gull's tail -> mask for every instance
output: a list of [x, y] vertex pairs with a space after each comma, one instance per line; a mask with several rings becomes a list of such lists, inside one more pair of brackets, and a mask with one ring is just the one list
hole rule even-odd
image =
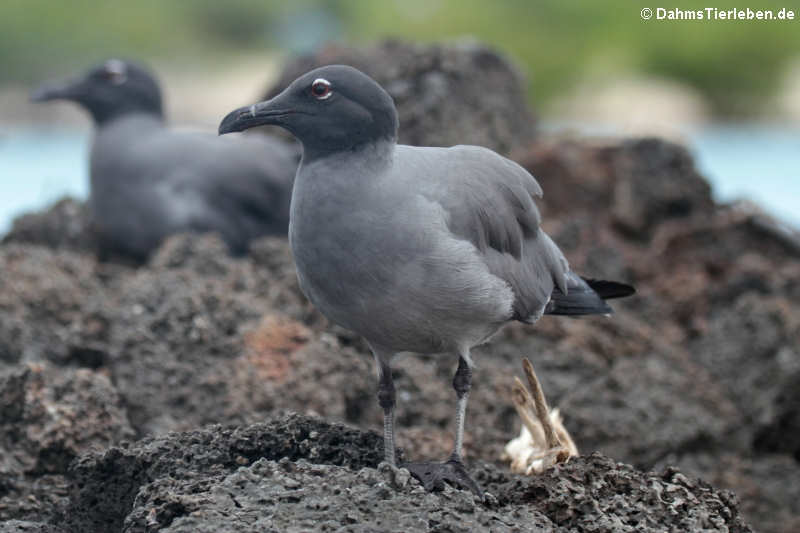
[[545, 308], [544, 314], [567, 316], [578, 316], [596, 314], [608, 314], [613, 313], [613, 309], [604, 300], [631, 296], [636, 292], [633, 286], [622, 283], [611, 281], [581, 278], [570, 271], [567, 275], [567, 294], [562, 293], [557, 287], [553, 290], [550, 301]]

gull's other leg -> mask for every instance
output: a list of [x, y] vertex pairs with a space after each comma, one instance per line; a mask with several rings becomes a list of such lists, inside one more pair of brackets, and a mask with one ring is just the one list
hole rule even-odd
[[394, 411], [396, 403], [394, 386], [389, 362], [391, 358], [391, 353], [372, 348], [373, 354], [375, 359], [378, 382], [377, 396], [379, 404], [383, 410], [384, 416], [384, 460], [392, 466], [396, 466], [394, 432]]
[[453, 380], [453, 386], [457, 393], [456, 431], [455, 445], [449, 459], [443, 463], [428, 462], [412, 463], [405, 463], [401, 466], [406, 468], [424, 485], [427, 490], [441, 490], [445, 481], [457, 487], [465, 488], [483, 498], [483, 493], [480, 487], [471, 478], [467, 472], [462, 461], [462, 453], [464, 425], [468, 395], [470, 389], [472, 372], [469, 362], [469, 351], [465, 350], [459, 354], [459, 365]]
[[456, 431], [454, 448], [449, 460], [451, 461], [462, 463], [462, 453], [464, 429], [466, 410], [469, 393], [471, 387], [472, 371], [468, 361], [469, 356], [467, 351], [466, 354], [460, 355], [458, 367], [453, 379], [453, 387], [457, 396], [457, 408], [455, 420]]

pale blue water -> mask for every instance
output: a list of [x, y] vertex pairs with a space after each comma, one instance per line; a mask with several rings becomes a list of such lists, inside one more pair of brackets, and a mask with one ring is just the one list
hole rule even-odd
[[[800, 128], [756, 125], [728, 125], [709, 128], [690, 136], [692, 150], [703, 173], [711, 182], [716, 200], [726, 202], [741, 198], [750, 199], [796, 228], [800, 228]], [[9, 229], [12, 218], [20, 213], [41, 208], [66, 194], [85, 199], [87, 192], [87, 155], [89, 134], [70, 131], [43, 131], [29, 129], [0, 132], [0, 235]]]
[[749, 199], [765, 208], [771, 213], [800, 230], [800, 127], [788, 127], [753, 125], [726, 125], [707, 129], [690, 136], [692, 150], [696, 158], [699, 169], [712, 182], [715, 198], [722, 201], [728, 201], [739, 198]]
[[40, 208], [67, 194], [84, 199], [88, 193], [88, 168], [87, 159], [89, 134], [70, 131], [41, 131], [28, 129], [24, 130], [0, 131], [0, 236], [8, 230], [12, 219], [19, 214]]

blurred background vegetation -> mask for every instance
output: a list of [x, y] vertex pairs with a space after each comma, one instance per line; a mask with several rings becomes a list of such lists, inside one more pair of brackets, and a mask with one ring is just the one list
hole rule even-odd
[[[26, 84], [44, 78], [71, 73], [97, 61], [116, 55], [154, 61], [189, 64], [201, 67], [227, 61], [235, 55], [269, 51], [304, 52], [326, 41], [369, 42], [384, 36], [397, 36], [424, 42], [468, 35], [489, 43], [514, 58], [527, 74], [535, 107], [544, 107], [568, 88], [636, 74], [677, 80], [699, 91], [716, 117], [747, 117], [776, 114], [774, 100], [800, 54], [800, 21], [788, 22], [717, 21], [707, 22], [641, 20], [640, 8], [657, 6], [629, 0], [586, 1], [474, 0], [292, 0], [192, 0], [84, 1], [3, 0], [0, 4], [0, 83]], [[778, 10], [788, 3], [760, 1], [749, 7]], [[668, 6], [689, 9], [703, 8], [695, 2], [672, 0]], [[719, 2], [714, 7], [743, 7], [741, 3]]]
[[[211, 0], [0, 0], [0, 235], [15, 214], [45, 205], [64, 194], [86, 197], [86, 153], [91, 127], [86, 115], [70, 104], [33, 105], [28, 92], [41, 82], [72, 76], [111, 56], [139, 60], [153, 68], [162, 83], [171, 124], [214, 132], [220, 117], [233, 107], [254, 102], [277, 77], [283, 57], [311, 51], [327, 42], [365, 46], [390, 36], [425, 44], [472, 37], [500, 51], [519, 66], [529, 85], [529, 98], [543, 131], [587, 135], [660, 135], [689, 145], [720, 202], [743, 198], [759, 203], [800, 229], [800, 51], [800, 21], [688, 21], [642, 20], [641, 8], [702, 9], [709, 4], [680, 0], [660, 5], [645, 0]], [[783, 0], [717, 1], [711, 4], [715, 8], [792, 9], [800, 19], [800, 6]]]

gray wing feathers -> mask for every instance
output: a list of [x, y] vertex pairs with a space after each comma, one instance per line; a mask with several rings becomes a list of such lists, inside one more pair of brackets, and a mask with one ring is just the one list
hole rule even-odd
[[506, 281], [515, 294], [514, 319], [533, 321], [541, 315], [554, 287], [567, 292], [566, 274], [569, 268], [566, 259], [547, 234], [540, 229], [540, 214], [534, 200], [542, 196], [542, 189], [534, 178], [521, 166], [485, 148], [470, 146], [457, 146], [446, 149], [433, 149], [446, 166], [433, 181], [440, 185], [421, 192], [435, 195], [434, 199], [443, 206], [448, 216], [448, 226], [454, 234], [471, 242], [483, 256], [491, 273]]
[[544, 231], [540, 230], [535, 235], [525, 239], [521, 260], [492, 250], [484, 254], [490, 272], [506, 281], [511, 287], [515, 296], [513, 307], [515, 319], [532, 323], [540, 317], [555, 287], [566, 294], [566, 275], [569, 269], [563, 254]]
[[532, 197], [541, 197], [542, 191], [535, 179], [520, 166], [488, 149], [472, 146], [456, 146], [448, 149], [436, 149], [446, 167], [435, 178], [440, 187], [433, 189], [434, 199], [444, 207], [449, 216], [448, 225], [453, 233], [472, 242], [482, 252], [491, 249], [510, 254], [517, 259], [521, 259], [524, 240], [537, 233], [539, 228], [540, 215]]

